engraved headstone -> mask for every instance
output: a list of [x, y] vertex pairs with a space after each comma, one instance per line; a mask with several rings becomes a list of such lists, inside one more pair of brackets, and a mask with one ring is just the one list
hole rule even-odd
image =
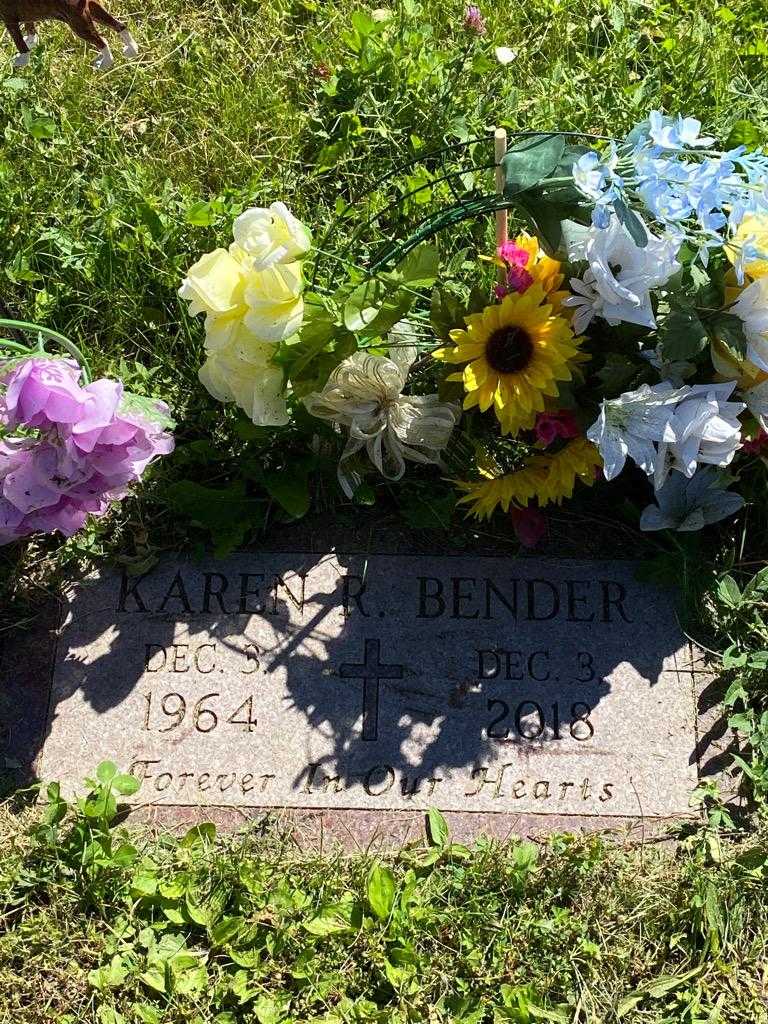
[[365, 556], [241, 553], [219, 562], [167, 561], [142, 578], [107, 572], [72, 590], [54, 657], [47, 733], [37, 767], [42, 779], [60, 779], [70, 791], [100, 760], [111, 759], [143, 780], [134, 803], [155, 808], [292, 808], [329, 822], [366, 823], [421, 813], [431, 805], [456, 814], [475, 832], [656, 820], [693, 814], [689, 799], [697, 783], [695, 678], [691, 651], [679, 628], [670, 597], [636, 578], [631, 563], [560, 561], [459, 556]]

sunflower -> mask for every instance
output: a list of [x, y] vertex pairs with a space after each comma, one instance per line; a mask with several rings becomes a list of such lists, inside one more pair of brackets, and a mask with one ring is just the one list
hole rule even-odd
[[499, 506], [506, 513], [510, 507], [526, 507], [534, 497], [541, 508], [551, 503], [561, 504], [563, 499], [572, 497], [577, 478], [587, 485], [593, 484], [596, 477], [596, 470], [603, 465], [598, 450], [585, 438], [578, 438], [566, 444], [558, 453], [534, 455], [521, 469], [493, 478], [477, 481], [458, 481], [457, 486], [464, 494], [457, 503], [469, 505], [468, 513], [479, 519], [489, 519]]
[[572, 497], [577, 478], [590, 487], [596, 479], [596, 472], [603, 464], [598, 449], [585, 438], [581, 437], [571, 441], [555, 454], [540, 456], [548, 460], [549, 464], [544, 484], [537, 494], [539, 505], [544, 506], [551, 503], [560, 505], [564, 499]]
[[516, 434], [522, 429], [532, 429], [537, 413], [545, 410], [545, 397], [555, 397], [558, 393], [557, 381], [571, 380], [569, 361], [577, 357], [578, 349], [571, 328], [564, 318], [552, 315], [552, 305], [544, 302], [544, 287], [538, 281], [521, 294], [514, 293], [505, 297], [501, 303], [465, 318], [466, 328], [452, 331], [450, 336], [455, 346], [438, 349], [433, 354], [434, 358], [450, 363], [466, 363], [462, 371], [451, 375], [446, 379], [462, 381], [466, 392], [464, 409], [478, 406], [482, 412], [493, 406], [503, 434]]

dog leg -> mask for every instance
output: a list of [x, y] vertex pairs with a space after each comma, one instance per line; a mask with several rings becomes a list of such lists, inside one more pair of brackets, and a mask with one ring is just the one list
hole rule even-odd
[[24, 40], [30, 50], [34, 49], [39, 43], [39, 39], [34, 22], [25, 22], [24, 27], [25, 33]]
[[13, 61], [13, 67], [19, 69], [24, 67], [30, 62], [30, 51], [24, 39], [19, 23], [14, 22], [12, 23], [6, 23], [6, 27], [13, 41], [17, 48], [18, 52]]
[[122, 49], [123, 56], [130, 60], [136, 58], [139, 53], [139, 46], [129, 30], [125, 29], [120, 33], [120, 37], [124, 45]]
[[91, 0], [89, 11], [94, 20], [118, 33], [123, 44], [122, 53], [128, 59], [132, 59], [138, 56], [139, 48], [128, 27], [109, 13], [97, 0]]

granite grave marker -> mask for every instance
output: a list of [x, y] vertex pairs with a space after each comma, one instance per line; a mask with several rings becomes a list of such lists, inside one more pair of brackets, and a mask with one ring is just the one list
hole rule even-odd
[[72, 589], [54, 656], [46, 737], [36, 767], [42, 779], [60, 779], [69, 792], [100, 760], [111, 759], [143, 780], [133, 802], [146, 808], [239, 809], [287, 808], [339, 822], [419, 814], [432, 805], [461, 816], [472, 832], [526, 829], [691, 816], [690, 795], [697, 783], [697, 711], [691, 651], [680, 630], [669, 595], [636, 580], [632, 563], [449, 556], [324, 555], [241, 553], [222, 561], [166, 561], [141, 578], [108, 571]]

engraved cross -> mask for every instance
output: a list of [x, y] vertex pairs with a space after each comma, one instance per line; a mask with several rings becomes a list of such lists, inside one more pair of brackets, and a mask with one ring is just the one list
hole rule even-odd
[[383, 679], [402, 679], [404, 670], [403, 665], [384, 665], [380, 663], [381, 644], [379, 639], [365, 639], [364, 658], [363, 664], [345, 663], [340, 666], [339, 673], [342, 678], [363, 679], [363, 718], [362, 739], [366, 741], [375, 741], [378, 737], [379, 683]]

